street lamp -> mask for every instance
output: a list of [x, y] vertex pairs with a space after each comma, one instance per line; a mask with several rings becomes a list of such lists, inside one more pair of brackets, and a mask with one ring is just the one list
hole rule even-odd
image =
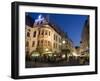
[[62, 58], [65, 58], [67, 56], [64, 54], [63, 53]]
[[65, 40], [63, 40], [62, 43], [65, 44]]
[[46, 48], [45, 51], [48, 51], [50, 49]]
[[74, 54], [72, 55], [77, 57], [79, 55], [74, 52], [73, 53]]

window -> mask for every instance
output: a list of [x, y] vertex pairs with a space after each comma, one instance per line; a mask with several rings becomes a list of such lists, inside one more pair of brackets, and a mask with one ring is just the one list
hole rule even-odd
[[55, 45], [55, 48], [57, 48], [57, 42]]
[[39, 36], [40, 34], [40, 29], [39, 31]]
[[58, 37], [57, 39], [57, 35], [54, 34], [54, 40], [56, 40], [57, 42]]
[[57, 34], [56, 36], [56, 42], [57, 40]]
[[50, 35], [50, 30], [49, 32], [49, 37]]
[[57, 50], [58, 45], [57, 47], [57, 43], [55, 43], [55, 47]]
[[38, 39], [38, 47], [40, 45], [40, 41]]
[[41, 45], [43, 45], [43, 40], [41, 40]]
[[57, 48], [57, 43], [54, 43], [54, 48]]
[[54, 41], [55, 39], [55, 33], [54, 35]]
[[50, 46], [50, 41], [48, 41], [48, 46]]
[[30, 29], [27, 30], [30, 31]]
[[30, 37], [30, 33], [28, 31], [27, 33], [27, 37]]
[[60, 44], [61, 40], [59, 37], [59, 42]]
[[47, 29], [45, 32], [45, 35], [47, 35]]
[[32, 42], [32, 47], [36, 46], [35, 45], [35, 41]]
[[26, 42], [26, 47], [30, 46], [29, 45], [29, 42], [27, 40]]
[[34, 31], [33, 36], [34, 37], [36, 37], [36, 31]]
[[44, 35], [44, 31], [43, 29], [41, 35]]
[[54, 46], [55, 49], [55, 43], [53, 44]]
[[43, 21], [41, 21], [40, 24], [43, 24]]
[[45, 46], [47, 46], [47, 40], [45, 40], [44, 44], [45, 42]]

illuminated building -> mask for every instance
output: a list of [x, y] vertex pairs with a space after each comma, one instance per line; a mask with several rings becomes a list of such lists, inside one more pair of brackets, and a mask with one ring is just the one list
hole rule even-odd
[[86, 20], [82, 33], [80, 45], [81, 54], [84, 54], [89, 53], [89, 20], [90, 19]]
[[26, 54], [32, 54], [33, 52], [37, 52], [37, 50], [40, 54], [55, 53], [62, 53], [60, 52], [64, 49], [70, 49], [70, 51], [73, 47], [72, 43], [69, 39], [69, 38], [66, 37], [64, 32], [60, 30], [62, 29], [58, 28], [58, 26], [52, 23], [47, 19], [49, 18], [45, 18], [41, 16], [43, 15], [39, 15], [37, 19], [32, 22], [28, 25], [27, 23], [26, 26], [26, 33], [25, 31], [26, 35], [25, 33], [26, 37], [26, 42], [25, 40], [26, 44], [25, 42], [26, 46]]

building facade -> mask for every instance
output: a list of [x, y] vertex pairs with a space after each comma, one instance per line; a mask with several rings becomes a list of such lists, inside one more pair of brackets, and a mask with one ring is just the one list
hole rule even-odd
[[89, 40], [90, 42], [89, 37], [89, 18], [88, 18], [85, 23], [82, 33], [80, 45], [80, 48], [81, 54], [87, 54], [85, 53], [89, 54], [89, 42], [90, 44]]
[[26, 24], [26, 29], [24, 30], [26, 30], [25, 34], [26, 38], [25, 43], [26, 41], [25, 45], [26, 43], [26, 54], [32, 55], [31, 54], [36, 51], [37, 51], [41, 54], [50, 53], [61, 53], [63, 49], [71, 49], [69, 50], [73, 49], [73, 44], [66, 36], [65, 38], [64, 32], [63, 32], [58, 28], [57, 27], [57, 26], [49, 22], [46, 18], [42, 17], [42, 15], [39, 15], [37, 19], [34, 21], [33, 25], [30, 26]]

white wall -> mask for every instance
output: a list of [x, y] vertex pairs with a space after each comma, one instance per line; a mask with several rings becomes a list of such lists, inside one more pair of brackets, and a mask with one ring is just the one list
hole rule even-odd
[[[13, 79], [10, 78], [10, 72], [11, 70], [10, 69], [11, 69], [11, 2], [15, 0], [2, 0], [0, 1], [0, 81], [13, 81]], [[56, 80], [59, 80], [59, 81], [100, 81], [100, 74], [97, 75], [82, 75], [82, 76], [66, 76], [67, 77], [39, 78], [39, 79], [34, 79], [34, 81], [47, 81], [48, 80], [48, 81], [56, 81]], [[98, 6], [99, 7], [99, 9], [98, 9], [99, 11], [98, 11], [99, 12], [98, 14], [100, 14], [100, 6], [99, 5], [100, 5], [100, 0], [21, 0], [21, 1], [29, 1], [32, 2], [33, 1], [35, 2], [37, 1], [37, 2], [46, 2], [46, 3], [62, 3], [62, 4], [87, 5], [88, 6], [90, 5], [90, 6], [93, 6], [94, 5], [94, 6]], [[100, 23], [99, 24], [98, 26], [99, 33], [98, 33], [100, 35], [100, 28], [99, 27], [100, 27]], [[98, 22], [100, 22], [100, 15], [98, 16]], [[30, 79], [28, 80], [27, 78], [26, 81], [32, 81], [33, 79]], [[99, 46], [97, 47], [100, 48], [100, 42], [98, 43]], [[98, 57], [100, 57], [100, 54], [98, 54]], [[99, 63], [99, 67], [98, 68], [100, 68], [100, 63]], [[100, 36], [98, 41], [100, 41]], [[97, 61], [100, 62], [100, 59]], [[17, 0], [17, 1], [20, 1], [20, 0]], [[100, 52], [100, 51], [99, 51]], [[100, 70], [99, 70], [100, 71]]]

